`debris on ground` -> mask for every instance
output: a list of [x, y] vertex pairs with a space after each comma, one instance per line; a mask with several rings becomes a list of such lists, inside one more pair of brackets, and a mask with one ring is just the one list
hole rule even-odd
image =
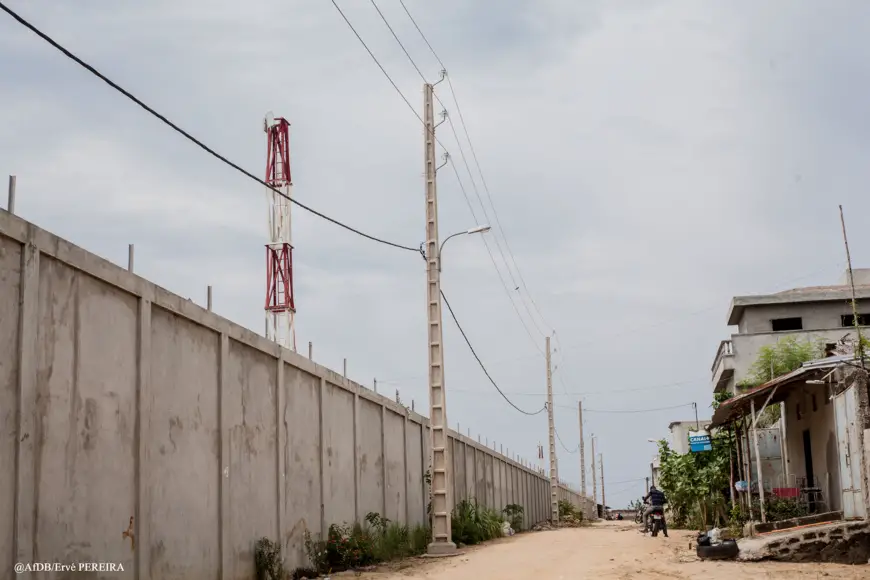
[[532, 526], [531, 531], [544, 531], [565, 528], [575, 528], [583, 526], [584, 524], [583, 520], [570, 515], [560, 518], [559, 522], [544, 521]]

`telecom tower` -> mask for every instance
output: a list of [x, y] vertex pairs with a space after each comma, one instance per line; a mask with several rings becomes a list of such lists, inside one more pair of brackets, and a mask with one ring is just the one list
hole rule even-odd
[[269, 242], [266, 246], [266, 296], [265, 303], [266, 337], [296, 352], [295, 325], [295, 313], [291, 227], [291, 203], [292, 183], [290, 167], [289, 131], [290, 124], [283, 118], [274, 118], [270, 112], [264, 122], [264, 130], [267, 135], [267, 161], [265, 182], [275, 189], [266, 190], [269, 203]]

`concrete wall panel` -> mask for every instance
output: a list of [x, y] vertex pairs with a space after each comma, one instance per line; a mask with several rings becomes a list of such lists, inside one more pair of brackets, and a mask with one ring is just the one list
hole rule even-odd
[[482, 505], [486, 505], [487, 489], [487, 472], [484, 452], [479, 449], [475, 449], [475, 462], [476, 486], [474, 499]]
[[277, 445], [276, 415], [277, 397], [277, 363], [274, 357], [230, 339], [226, 365], [225, 404], [225, 417], [230, 419], [223, 429], [228, 430], [229, 458], [229, 477], [225, 479], [229, 496], [229, 513], [225, 515], [225, 528], [229, 536], [232, 569], [228, 571], [227, 578], [238, 579], [248, 578], [254, 560], [254, 542], [263, 536], [276, 539], [278, 535], [277, 514], [278, 509], [276, 449]]
[[140, 547], [148, 557], [151, 577], [164, 579], [217, 578], [220, 570], [219, 480], [220, 472], [220, 440], [218, 406], [219, 386], [219, 334], [158, 307], [153, 307], [151, 322], [151, 361], [149, 393], [151, 416], [142, 418], [149, 423], [147, 467], [142, 481], [150, 490], [150, 511], [143, 516], [149, 518], [151, 529], [151, 545]]
[[[323, 468], [325, 497], [324, 502], [324, 511], [327, 525], [353, 522], [355, 517], [355, 509], [353, 489], [354, 468], [353, 415], [353, 394], [329, 382], [324, 382], [324, 388], [322, 404], [325, 455]], [[363, 459], [367, 450], [364, 446]]]
[[406, 517], [405, 492], [405, 475], [406, 471], [405, 460], [404, 417], [399, 415], [392, 411], [386, 410], [384, 417], [384, 438], [386, 461], [386, 507], [384, 515], [393, 521], [407, 523]]
[[319, 418], [320, 378], [285, 363], [283, 377], [283, 387], [285, 394], [281, 428], [287, 436], [284, 452], [286, 471], [284, 482], [285, 511], [282, 515], [282, 536], [288, 566], [300, 566], [307, 563], [304, 548], [304, 534], [307, 529], [316, 537], [321, 531], [321, 456]]
[[359, 512], [362, 519], [369, 512], [384, 514], [383, 466], [382, 445], [381, 406], [361, 398], [359, 402], [359, 408], [360, 436], [357, 453], [360, 507]]
[[406, 435], [409, 461], [407, 471], [408, 491], [409, 525], [418, 525], [426, 522], [426, 507], [428, 500], [424, 495], [423, 486], [423, 476], [425, 469], [422, 452], [422, 427], [417, 423], [409, 421], [407, 425], [407, 431]]
[[136, 344], [137, 310], [135, 298], [49, 258], [40, 260], [39, 323], [39, 347], [37, 357], [37, 396], [34, 473], [36, 521], [34, 555], [37, 561], [69, 560], [92, 561], [110, 558], [133, 568], [132, 546], [117, 541], [120, 532], [126, 529], [135, 511], [135, 446]]
[[475, 448], [471, 445], [466, 445], [464, 461], [465, 459], [465, 470], [464, 470], [466, 482], [465, 499], [472, 500], [476, 495], [476, 475]]
[[0, 466], [6, 466], [0, 470], [0, 546], [4, 547], [0, 552], [0, 570], [11, 570], [15, 561], [12, 551], [14, 532], [14, 522], [15, 484], [16, 472], [14, 468], [17, 433], [17, 423], [16, 419], [18, 406], [17, 388], [18, 382], [19, 334], [18, 330], [19, 318], [19, 297], [21, 273], [21, 245], [17, 242], [0, 236]]

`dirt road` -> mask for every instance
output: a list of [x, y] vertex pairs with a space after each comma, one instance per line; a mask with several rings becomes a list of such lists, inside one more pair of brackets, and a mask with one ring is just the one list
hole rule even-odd
[[431, 580], [496, 580], [526, 579], [569, 580], [584, 578], [607, 579], [697, 579], [710, 580], [775, 579], [787, 580], [802, 579], [849, 580], [870, 577], [870, 566], [843, 566], [823, 564], [806, 564], [719, 562], [700, 562], [689, 548], [692, 535], [685, 532], [672, 531], [669, 538], [653, 538], [639, 534], [633, 524], [622, 522], [602, 522], [590, 527], [531, 533], [503, 539], [484, 546], [468, 549], [456, 557], [419, 561], [402, 569], [362, 575], [373, 580], [410, 580], [415, 578]]

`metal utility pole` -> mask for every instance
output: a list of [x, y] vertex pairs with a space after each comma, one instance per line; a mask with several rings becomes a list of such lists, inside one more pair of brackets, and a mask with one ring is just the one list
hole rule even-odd
[[424, 120], [426, 223], [427, 298], [430, 417], [430, 445], [432, 456], [432, 478], [431, 483], [432, 505], [432, 541], [427, 548], [430, 554], [445, 554], [455, 552], [457, 546], [452, 542], [451, 521], [451, 499], [448, 495], [449, 466], [447, 430], [446, 395], [444, 383], [442, 321], [440, 286], [438, 221], [436, 174], [435, 130], [433, 106], [434, 91], [433, 85], [426, 83], [423, 88], [424, 98]]
[[551, 502], [551, 518], [553, 522], [559, 521], [558, 502], [558, 471], [555, 442], [554, 414], [553, 401], [550, 339], [548, 335], [545, 339], [546, 350], [547, 380], [547, 399], [549, 442], [550, 474]]
[[580, 434], [579, 445], [580, 465], [581, 487], [581, 493], [585, 501], [586, 495], [585, 459], [584, 444], [583, 416], [582, 414], [582, 401], [578, 401], [579, 432]]
[[604, 469], [603, 460], [603, 453], [599, 454], [599, 458], [600, 474], [602, 494], [602, 506], [603, 512], [606, 518], [607, 512], [606, 504], [605, 485]]
[[698, 415], [697, 403], [693, 402], [692, 404], [694, 409], [696, 421], [696, 432], [700, 432], [700, 429]]
[[591, 444], [592, 460], [591, 464], [592, 470], [593, 494], [593, 509], [596, 519], [597, 517], [597, 485], [595, 463], [595, 436], [594, 433], [591, 437]]

